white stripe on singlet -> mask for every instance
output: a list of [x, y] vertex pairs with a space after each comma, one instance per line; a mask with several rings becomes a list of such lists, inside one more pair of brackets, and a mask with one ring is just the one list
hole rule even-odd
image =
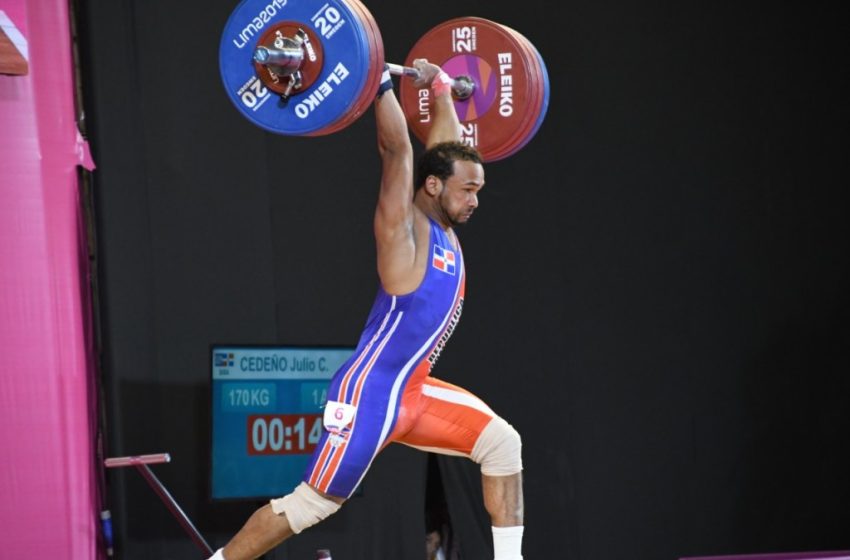
[[[338, 391], [337, 400], [341, 402], [346, 402], [346, 394], [349, 386], [352, 382], [352, 378], [358, 377], [355, 373], [366, 356], [368, 355], [376, 341], [379, 340], [392, 314], [396, 307], [397, 297], [393, 295], [390, 308], [385, 315], [383, 320], [379, 328], [370, 341], [352, 364], [344, 375]], [[356, 386], [356, 378], [354, 383]]]
[[495, 413], [482, 401], [476, 397], [468, 393], [431, 385], [423, 384], [422, 393], [427, 396], [440, 400], [470, 407], [490, 416], [495, 416]]
[[407, 374], [413, 366], [419, 363], [427, 350], [432, 347], [434, 340], [443, 333], [450, 320], [459, 304], [459, 293], [464, 279], [465, 271], [458, 281], [453, 299], [453, 304], [448, 311], [440, 325], [421, 347], [410, 359], [400, 371], [395, 380], [391, 391], [389, 403], [382, 432], [368, 465], [355, 486], [355, 489], [361, 483], [363, 478], [368, 471], [378, 452], [381, 448], [389, 432], [395, 413], [396, 405], [398, 401], [401, 385]]
[[[352, 385], [352, 378], [358, 377], [355, 373], [363, 361], [369, 354], [373, 346], [381, 337], [396, 307], [397, 300], [396, 296], [392, 296], [390, 308], [386, 313], [378, 329], [369, 342], [349, 368], [344, 375], [338, 391], [336, 400], [342, 402], [346, 402], [346, 395], [349, 385], [353, 386], [356, 385], [356, 378]], [[310, 476], [310, 483], [319, 486], [338, 449], [332, 445], [330, 439], [326, 440], [322, 450], [319, 455], [327, 453], [325, 460], [320, 463], [316, 463]]]
[[[367, 364], [367, 366], [358, 378], [358, 382], [362, 378], [361, 388], [365, 385], [366, 379], [371, 371], [373, 366], [386, 346], [387, 343], [392, 336], [405, 313], [399, 312], [395, 320], [386, 335], [378, 346], [373, 356]], [[327, 484], [327, 489], [331, 486], [335, 477], [343, 463], [345, 455], [348, 449], [348, 444], [342, 447], [342, 454], [337, 465], [337, 470], [331, 474]], [[323, 468], [319, 480], [323, 478], [328, 467], [331, 461], [329, 459]], [[356, 427], [357, 421], [357, 416], [355, 413], [355, 417], [351, 425], [351, 432], [353, 433]], [[355, 390], [357, 384], [355, 382]], [[357, 403], [359, 406], [359, 398]]]

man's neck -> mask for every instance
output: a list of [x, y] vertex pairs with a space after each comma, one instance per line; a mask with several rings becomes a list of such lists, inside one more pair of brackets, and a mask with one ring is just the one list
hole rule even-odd
[[443, 230], [447, 231], [451, 230], [451, 223], [436, 198], [429, 196], [420, 189], [416, 193], [414, 199], [414, 205], [427, 216], [441, 226]]

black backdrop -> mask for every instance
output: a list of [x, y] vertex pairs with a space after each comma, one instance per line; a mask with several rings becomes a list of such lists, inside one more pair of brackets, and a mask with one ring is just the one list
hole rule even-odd
[[[667, 559], [693, 554], [850, 548], [846, 505], [850, 499], [850, 409], [848, 299], [847, 157], [842, 142], [848, 126], [843, 21], [829, 4], [786, 6], [763, 3], [579, 1], [575, 2], [369, 2], [382, 31], [389, 59], [401, 61], [417, 37], [446, 18], [474, 14], [508, 24], [528, 36], [548, 62], [552, 100], [546, 122], [526, 149], [508, 160], [490, 164], [479, 213], [461, 235], [470, 275], [464, 317], [435, 374], [475, 391], [524, 434], [527, 525], [524, 556], [578, 560]], [[220, 34], [234, 1], [113, 0], [80, 3], [79, 18], [86, 124], [98, 166], [94, 182], [107, 455], [169, 451], [174, 461], [154, 469], [210, 542], [220, 547], [258, 504], [209, 502], [208, 347], [210, 343], [352, 344], [373, 298], [376, 279], [371, 224], [379, 171], [372, 113], [331, 137], [300, 139], [266, 134], [236, 113], [220, 85], [216, 56]], [[426, 456], [392, 445], [366, 479], [368, 491], [323, 525], [285, 544], [269, 557], [306, 558], [321, 544], [341, 559], [422, 558]], [[124, 558], [191, 558], [200, 554], [135, 472], [110, 472], [107, 479], [119, 555]], [[440, 461], [450, 505], [470, 559], [487, 558], [489, 545], [474, 467], [458, 460]]]

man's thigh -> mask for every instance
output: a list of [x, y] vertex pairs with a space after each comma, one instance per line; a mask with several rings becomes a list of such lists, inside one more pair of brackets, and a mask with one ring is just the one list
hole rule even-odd
[[427, 377], [424, 382], [419, 400], [416, 405], [417, 417], [410, 430], [394, 439], [394, 441], [432, 452], [454, 455], [470, 456], [474, 445], [482, 431], [496, 415], [483, 401], [467, 390], [432, 377]]

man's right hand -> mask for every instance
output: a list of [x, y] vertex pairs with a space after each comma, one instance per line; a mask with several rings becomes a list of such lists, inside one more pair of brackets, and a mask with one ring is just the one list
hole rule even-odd
[[433, 80], [442, 70], [438, 65], [431, 63], [426, 59], [415, 59], [413, 62], [413, 67], [419, 71], [419, 77], [414, 80], [414, 86], [418, 88], [426, 87], [430, 86]]

